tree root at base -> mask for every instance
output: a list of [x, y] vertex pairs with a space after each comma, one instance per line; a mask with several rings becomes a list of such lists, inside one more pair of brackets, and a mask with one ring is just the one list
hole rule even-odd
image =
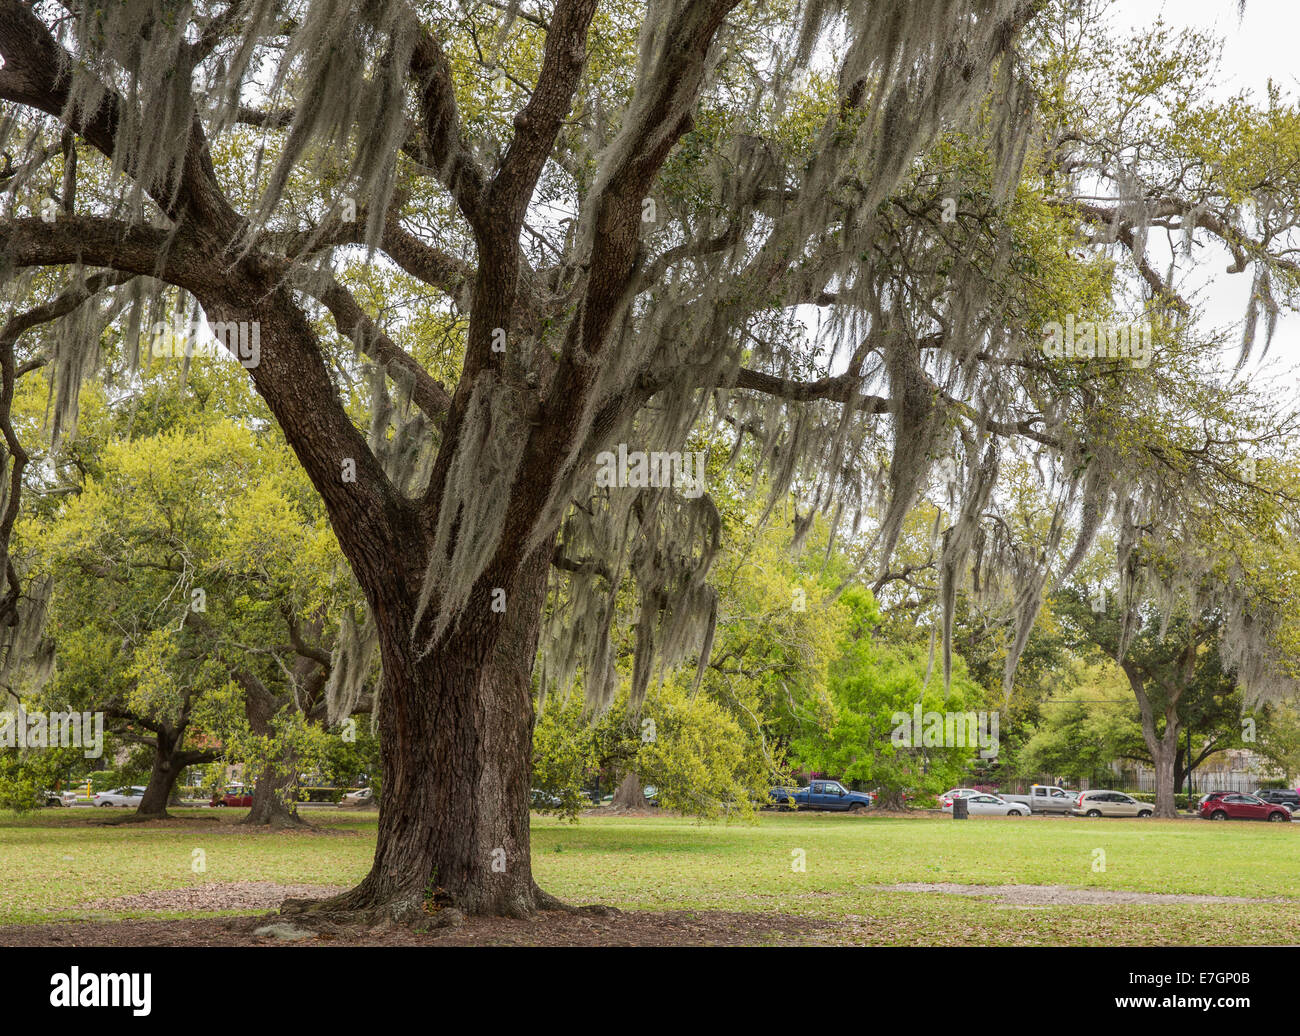
[[421, 892], [398, 894], [375, 903], [364, 890], [364, 885], [335, 897], [320, 900], [288, 899], [281, 904], [279, 914], [307, 928], [324, 931], [346, 928], [385, 929], [396, 925], [421, 929], [442, 929], [460, 927], [472, 916], [489, 916], [536, 920], [543, 911], [564, 913], [578, 916], [611, 917], [621, 913], [616, 908], [601, 904], [571, 905], [533, 884], [530, 897], [504, 904], [493, 910], [477, 911], [463, 909], [451, 895], [439, 890], [431, 897]]

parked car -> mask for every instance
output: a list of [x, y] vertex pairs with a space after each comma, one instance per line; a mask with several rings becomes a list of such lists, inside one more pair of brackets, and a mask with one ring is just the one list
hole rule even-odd
[[656, 786], [644, 786], [643, 793], [648, 805], [655, 807], [659, 806], [658, 795], [658, 790]]
[[1258, 798], [1267, 803], [1286, 807], [1294, 814], [1300, 807], [1300, 792], [1288, 789], [1263, 789], [1256, 793]]
[[1027, 795], [1021, 795], [1000, 793], [1000, 797], [1007, 801], [1027, 805], [1032, 813], [1054, 813], [1066, 815], [1070, 814], [1077, 800], [1077, 792], [1068, 791], [1056, 786], [1045, 786], [1036, 784], [1031, 786]]
[[814, 780], [807, 787], [797, 788], [773, 787], [769, 792], [769, 803], [781, 809], [793, 807], [802, 809], [836, 811], [863, 812], [872, 805], [871, 796], [865, 793], [850, 791], [837, 781], [827, 780]]
[[[977, 793], [967, 796], [957, 796], [964, 798], [970, 815], [1027, 816], [1031, 813], [1029, 807], [1021, 803], [1011, 802], [991, 793]], [[952, 812], [953, 807], [952, 800], [948, 800], [941, 808], [946, 812]]]
[[74, 805], [77, 797], [75, 792], [71, 791], [66, 791], [60, 792], [47, 790], [41, 793], [40, 799], [43, 804], [48, 807], [69, 807]]
[[940, 807], [945, 810], [950, 811], [953, 799], [958, 798], [969, 798], [983, 793], [975, 789], [967, 788], [954, 788], [942, 794], [939, 798]]
[[543, 789], [533, 788], [530, 795], [531, 807], [535, 809], [552, 808], [560, 807], [562, 801], [560, 797]]
[[252, 806], [253, 794], [251, 790], [242, 786], [228, 787], [223, 794], [215, 794], [208, 804], [214, 807], [221, 806], [235, 808], [247, 808]]
[[350, 806], [362, 806], [369, 805], [373, 800], [373, 790], [370, 788], [361, 788], [361, 789], [347, 793], [341, 797], [339, 807]]
[[1073, 815], [1093, 817], [1151, 817], [1154, 811], [1151, 805], [1139, 801], [1124, 793], [1110, 790], [1088, 790], [1080, 793], [1072, 810]]
[[1288, 822], [1292, 819], [1291, 812], [1283, 806], [1269, 803], [1254, 795], [1236, 794], [1228, 794], [1221, 797], [1202, 802], [1199, 809], [1200, 817], [1215, 820], [1239, 819], [1262, 820], [1277, 822]]
[[111, 807], [118, 806], [125, 807], [138, 806], [142, 800], [145, 790], [144, 786], [131, 786], [94, 794], [92, 798], [92, 806]]

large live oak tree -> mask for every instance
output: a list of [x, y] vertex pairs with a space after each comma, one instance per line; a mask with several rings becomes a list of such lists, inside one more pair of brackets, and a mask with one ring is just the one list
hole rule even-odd
[[[170, 285], [195, 298], [209, 321], [256, 326], [261, 353], [248, 372], [323, 501], [373, 618], [384, 677], [377, 703], [385, 782], [373, 870], [356, 889], [312, 909], [412, 919], [432, 900], [470, 912], [522, 915], [558, 903], [532, 882], [528, 823], [533, 674], [552, 566], [573, 579], [572, 629], [586, 632], [588, 682], [606, 688], [612, 665], [598, 647], [611, 615], [592, 583], [616, 583], [624, 554], [639, 584], [638, 646], [683, 656], [684, 615], [709, 623], [710, 503], [659, 491], [591, 496], [595, 455], [621, 441], [679, 450], [710, 405], [721, 409], [720, 424], [755, 437], [781, 491], [802, 474], [819, 502], [863, 500], [861, 458], [878, 447], [892, 456], [872, 477], [883, 507], [876, 556], [886, 561], [937, 454], [960, 447], [966, 460], [939, 567], [946, 613], [990, 501], [1000, 441], [1020, 439], [1059, 457], [1066, 471], [1054, 536], [1083, 492], [1085, 512], [1113, 491], [1118, 463], [1099, 477], [1082, 442], [1094, 388], [1023, 352], [1043, 317], [1029, 301], [1035, 276], [1013, 267], [994, 210], [1017, 181], [1033, 94], [1017, 73], [1017, 43], [1047, 0], [872, 0], [794, 8], [733, 0], [665, 0], [645, 5], [558, 0], [547, 10], [400, 1], [0, 2], [0, 96], [33, 120], [36, 140], [66, 132], [101, 157], [82, 196], [70, 151], [55, 219], [19, 214], [0, 223], [0, 251], [12, 270], [71, 267], [70, 291], [82, 294], [83, 268], [97, 269], [95, 291]], [[436, 292], [466, 322], [454, 387], [449, 389], [370, 312], [330, 258], [358, 244]], [[969, 125], [993, 160], [963, 192], [953, 227], [933, 202], [885, 204], [941, 133]], [[384, 414], [368, 440], [340, 396], [334, 347], [316, 317], [323, 313], [419, 415]], [[806, 84], [824, 92], [795, 161], [746, 128], [776, 133], [778, 114]], [[822, 306], [848, 350], [832, 373], [786, 318], [797, 306]], [[258, 161], [237, 193], [223, 172], [236, 131], [253, 127], [274, 142], [269, 170]], [[1037, 610], [1046, 576], [1031, 565], [1019, 575], [1008, 679]], [[507, 121], [464, 107], [495, 74], [521, 101]], [[1126, 209], [1110, 215], [1140, 265], [1138, 240]], [[642, 654], [633, 666], [633, 701], [644, 692], [651, 666]], [[16, 183], [52, 153], [29, 146]], [[393, 447], [413, 427], [418, 465]], [[293, 193], [304, 176], [320, 188], [313, 206]]]

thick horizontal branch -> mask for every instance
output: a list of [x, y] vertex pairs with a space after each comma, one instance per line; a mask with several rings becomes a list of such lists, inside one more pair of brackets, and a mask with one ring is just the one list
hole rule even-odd
[[38, 266], [80, 265], [109, 268], [126, 273], [157, 277], [190, 290], [211, 282], [215, 272], [211, 255], [197, 249], [165, 230], [96, 217], [62, 215], [52, 223], [32, 217], [0, 222], [0, 251], [12, 266], [20, 268]]
[[855, 403], [859, 409], [869, 413], [881, 413], [890, 411], [893, 405], [889, 399], [876, 396], [858, 395], [857, 391], [862, 381], [862, 377], [847, 374], [805, 382], [782, 378], [743, 368], [738, 373], [734, 388], [755, 391], [793, 401], [829, 400], [844, 403]]

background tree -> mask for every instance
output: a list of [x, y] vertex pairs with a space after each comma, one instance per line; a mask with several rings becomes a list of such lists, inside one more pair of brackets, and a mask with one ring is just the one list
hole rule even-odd
[[[108, 443], [97, 458], [98, 476], [87, 477], [37, 539], [45, 565], [60, 586], [53, 598], [50, 632], [60, 650], [54, 688], [68, 700], [118, 721], [117, 737], [154, 748], [154, 768], [138, 812], [141, 817], [163, 815], [175, 781], [187, 766], [223, 759], [248, 763], [260, 786], [250, 823], [282, 822], [292, 808], [286, 789], [298, 780], [290, 740], [288, 713], [323, 725], [327, 715], [333, 659], [317, 638], [337, 628], [339, 559], [333, 538], [320, 520], [298, 505], [314, 503], [294, 485], [297, 476], [281, 449], [243, 428], [219, 420], [193, 432], [175, 431]], [[234, 682], [242, 723], [214, 727], [210, 710], [201, 748], [185, 746], [202, 695], [225, 690]], [[226, 744], [247, 725], [242, 754]], [[286, 726], [277, 742], [273, 721]]]
[[[792, 757], [807, 771], [837, 775], [841, 780], [861, 782], [879, 790], [878, 807], [902, 810], [905, 790], [917, 796], [934, 795], [950, 788], [964, 775], [981, 749], [978, 744], [927, 745], [923, 729], [912, 729], [915, 706], [926, 712], [985, 712], [986, 693], [967, 676], [959, 659], [947, 690], [938, 679], [929, 679], [926, 652], [920, 645], [893, 645], [879, 642], [874, 635], [880, 618], [870, 594], [854, 589], [843, 596], [852, 617], [839, 656], [832, 663], [830, 688], [835, 717], [825, 729], [810, 731], [792, 744]], [[895, 737], [901, 713], [908, 718], [905, 745]]]
[[[539, 787], [561, 798], [556, 811], [570, 816], [581, 801], [577, 793], [596, 777], [615, 786], [614, 806], [645, 809], [644, 786], [655, 786], [663, 806], [703, 817], [748, 810], [786, 770], [789, 741], [802, 732], [830, 721], [827, 667], [836, 652], [847, 612], [833, 593], [847, 568], [846, 560], [830, 541], [826, 522], [812, 523], [804, 535], [806, 550], [792, 551], [787, 523], [763, 521], [764, 506], [724, 473], [713, 487], [723, 526], [720, 551], [708, 581], [718, 600], [713, 644], [704, 670], [667, 671], [651, 682], [640, 710], [629, 710], [628, 693], [635, 667], [635, 583], [626, 578], [621, 586], [610, 645], [620, 693], [611, 704], [592, 700], [583, 687], [547, 695], [540, 713], [535, 741], [534, 769]], [[581, 647], [563, 639], [548, 645], [544, 657], [560, 657]], [[591, 731], [574, 730], [575, 725], [591, 724]]]

